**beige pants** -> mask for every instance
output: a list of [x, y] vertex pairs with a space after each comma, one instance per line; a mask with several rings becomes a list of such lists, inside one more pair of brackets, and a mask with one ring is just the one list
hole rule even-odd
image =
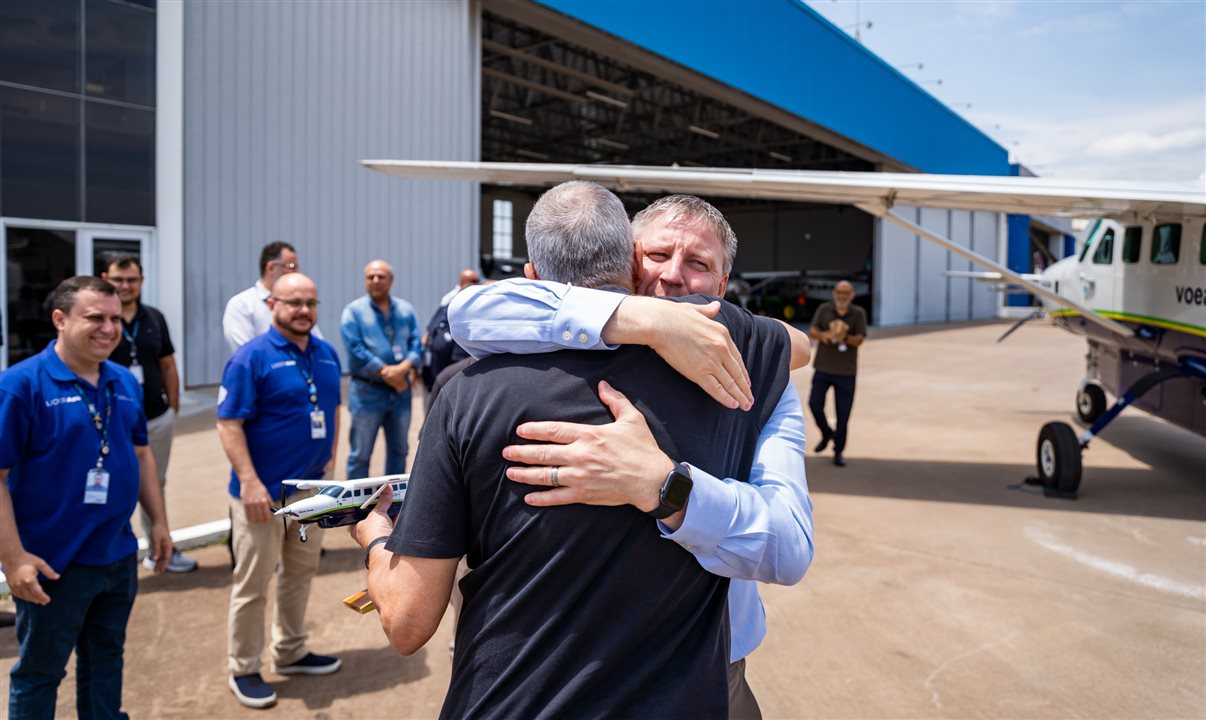
[[[228, 619], [228, 664], [230, 672], [236, 676], [259, 672], [264, 644], [264, 626], [269, 584], [274, 574], [277, 579], [272, 631], [272, 660], [277, 665], [287, 665], [298, 661], [308, 653], [304, 623], [311, 581], [317, 571], [324, 532], [316, 525], [309, 527], [307, 543], [300, 542], [297, 523], [290, 519], [287, 524], [276, 518], [264, 524], [248, 523], [240, 499], [230, 498], [231, 521], [231, 538], [235, 564]], [[299, 491], [289, 497], [290, 502], [309, 496], [315, 491]]]
[[[161, 492], [163, 492], [166, 484], [166, 473], [169, 461], [174, 435], [174, 424], [176, 417], [176, 412], [169, 408], [166, 412], [155, 418], [147, 421], [148, 445], [157, 467]], [[148, 548], [151, 532], [151, 524], [150, 519], [145, 510], [140, 510], [141, 525], [144, 537], [148, 539]], [[166, 510], [166, 494], [163, 494], [164, 504]]]

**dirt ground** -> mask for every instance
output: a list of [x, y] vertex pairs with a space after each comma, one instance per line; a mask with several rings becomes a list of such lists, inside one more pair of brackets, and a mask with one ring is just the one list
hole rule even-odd
[[[993, 342], [1005, 326], [993, 324], [872, 335], [863, 349], [845, 469], [832, 466], [829, 453], [808, 456], [807, 471], [815, 506], [816, 560], [801, 584], [793, 587], [763, 586], [770, 634], [749, 660], [748, 677], [767, 718], [1206, 718], [1206, 440], [1130, 409], [1088, 450], [1080, 500], [1052, 500], [1018, 483], [1033, 470], [1035, 438], [1044, 421], [1072, 419], [1074, 393], [1083, 368], [1084, 341], [1052, 327], [1028, 326], [1000, 346]], [[133, 718], [428, 718], [437, 716], [449, 676], [450, 615], [427, 647], [409, 659], [396, 656], [385, 644], [375, 615], [360, 616], [340, 606], [340, 599], [364, 586], [362, 555], [342, 530], [327, 533], [320, 574], [313, 585], [308, 622], [313, 650], [340, 655], [344, 669], [329, 677], [288, 679], [264, 673], [281, 697], [277, 707], [259, 712], [240, 707], [225, 686], [225, 623], [230, 577], [229, 559], [222, 545], [193, 551], [202, 568], [191, 575], [143, 577], [127, 641], [124, 705]], [[224, 517], [227, 468], [213, 428], [212, 409], [181, 421], [168, 483], [169, 515], [175, 528]], [[0, 692], [7, 702], [7, 679], [17, 651], [12, 627], [0, 630]], [[71, 671], [58, 696], [61, 717], [74, 717], [74, 686]], [[811, 370], [795, 372], [796, 386], [806, 400]]]

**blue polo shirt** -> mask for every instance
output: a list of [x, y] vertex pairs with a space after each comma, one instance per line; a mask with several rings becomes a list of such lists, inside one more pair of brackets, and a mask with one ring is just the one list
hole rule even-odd
[[[331, 345], [311, 334], [305, 353], [271, 326], [267, 332], [253, 339], [238, 349], [226, 364], [219, 393], [217, 417], [221, 419], [241, 419], [254, 469], [273, 499], [280, 498], [281, 482], [285, 479], [314, 479], [322, 477], [324, 466], [330, 459], [335, 438], [335, 420], [340, 400], [341, 365], [337, 353]], [[306, 375], [313, 377], [317, 390], [318, 407], [325, 413], [326, 438], [312, 439], [310, 419], [312, 408]], [[231, 495], [238, 499], [240, 484], [232, 467], [229, 489]], [[289, 486], [286, 496], [296, 490]]]
[[[130, 371], [108, 360], [101, 364], [98, 387], [75, 375], [56, 354], [54, 340], [43, 351], [0, 374], [0, 467], [10, 470], [7, 482], [22, 543], [26, 550], [42, 558], [59, 573], [71, 564], [108, 565], [136, 552], [137, 544], [129, 520], [137, 504], [140, 485], [139, 466], [134, 447], [148, 444], [141, 388]], [[96, 466], [102, 439], [88, 411], [89, 401], [108, 419], [109, 453], [102, 464], [111, 476], [105, 504], [84, 504], [87, 472]], [[82, 400], [76, 385], [85, 393]]]

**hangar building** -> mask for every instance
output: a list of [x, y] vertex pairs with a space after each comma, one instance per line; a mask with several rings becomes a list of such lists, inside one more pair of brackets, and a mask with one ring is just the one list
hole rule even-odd
[[[226, 357], [220, 321], [226, 299], [255, 282], [260, 245], [279, 238], [297, 246], [303, 271], [316, 278], [322, 300], [319, 325], [333, 340], [342, 306], [362, 292], [361, 267], [377, 256], [396, 267], [395, 293], [411, 300], [425, 322], [462, 267], [478, 265], [481, 255], [523, 256], [522, 223], [540, 189], [398, 180], [360, 168], [367, 158], [572, 162], [1010, 175], [1007, 151], [799, 0], [615, 3], [599, 0], [449, 0], [445, 2], [181, 2], [177, 0], [11, 0], [0, 5], [0, 247], [4, 255], [1, 369], [41, 349], [51, 333], [43, 304], [49, 290], [68, 275], [99, 271], [100, 257], [117, 250], [140, 252], [149, 280], [143, 296], [166, 313], [187, 386], [217, 383]], [[850, 207], [717, 199], [739, 235], [738, 274], [795, 273], [797, 302], [827, 294], [827, 282], [853, 276], [874, 323], [882, 326], [994, 317], [1003, 303], [989, 288], [942, 272], [970, 269], [967, 262]], [[1010, 252], [1006, 218], [994, 213], [904, 209], [921, 222], [994, 259], [1025, 264], [1030, 250]], [[1028, 249], [1036, 226], [1018, 223], [1017, 231]], [[652, 198], [623, 196], [634, 212]]]

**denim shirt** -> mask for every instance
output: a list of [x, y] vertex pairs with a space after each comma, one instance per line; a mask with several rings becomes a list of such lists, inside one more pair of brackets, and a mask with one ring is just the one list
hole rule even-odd
[[[342, 312], [340, 328], [342, 338], [349, 357], [349, 370], [352, 375], [381, 384], [380, 371], [386, 366], [410, 360], [417, 369], [421, 352], [421, 336], [413, 306], [398, 297], [391, 297], [391, 311], [387, 319], [372, 298], [366, 294], [348, 304]], [[401, 349], [401, 358], [395, 358], [393, 348], [396, 344]]]

